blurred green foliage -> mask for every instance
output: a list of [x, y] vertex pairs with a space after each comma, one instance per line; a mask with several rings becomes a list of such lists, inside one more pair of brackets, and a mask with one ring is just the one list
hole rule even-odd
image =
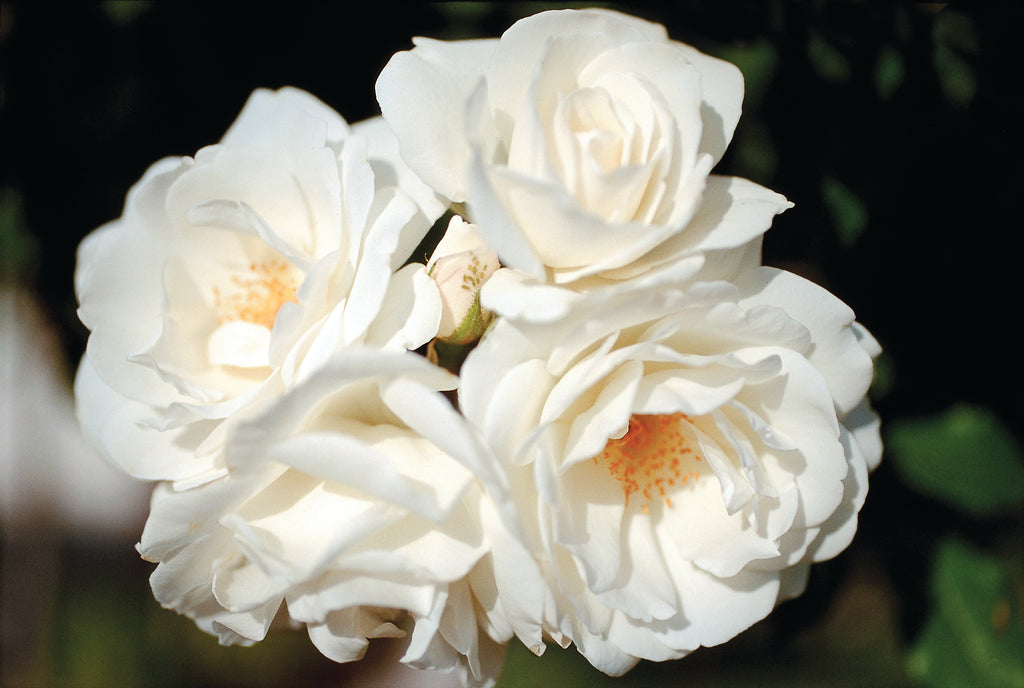
[[943, 540], [934, 562], [931, 585], [935, 606], [925, 629], [908, 655], [907, 662], [909, 673], [921, 683], [938, 688], [960, 688], [966, 686], [981, 688], [1024, 688], [1024, 602], [1011, 585], [1009, 567], [1005, 561], [978, 552], [954, 537]]
[[850, 62], [842, 52], [825, 38], [814, 32], [810, 37], [807, 48], [808, 55], [815, 70], [822, 79], [832, 82], [841, 82], [846, 81], [850, 78], [852, 70]]
[[822, 199], [830, 216], [841, 245], [845, 248], [851, 248], [867, 228], [868, 224], [868, 213], [866, 207], [856, 193], [836, 178], [827, 175], [822, 181]]
[[0, 192], [0, 250], [0, 284], [10, 283], [29, 282], [34, 275], [34, 268], [38, 259], [38, 249], [35, 237], [27, 230], [21, 194], [10, 188], [2, 188]]
[[906, 77], [906, 69], [903, 57], [895, 47], [887, 45], [881, 48], [876, 64], [875, 77], [875, 84], [879, 99], [884, 102], [890, 101]]
[[222, 647], [215, 638], [200, 631], [191, 620], [159, 608], [151, 597], [145, 576], [148, 565], [132, 560], [128, 543], [119, 551], [97, 546], [86, 548], [80, 543], [65, 543], [61, 550], [62, 570], [56, 573], [58, 588], [57, 602], [49, 612], [49, 640], [31, 673], [15, 685], [67, 686], [77, 688], [155, 688], [163, 686], [232, 686], [254, 688], [290, 685], [299, 676], [305, 686], [331, 685], [337, 676], [336, 665], [322, 657], [311, 644], [305, 634], [279, 630], [270, 634], [266, 640], [252, 647]]
[[977, 35], [970, 17], [957, 11], [947, 10], [936, 15], [933, 30], [934, 50], [933, 54], [934, 64], [943, 91], [949, 101], [961, 108], [968, 106], [974, 98], [977, 86], [975, 72], [968, 58], [977, 53], [979, 48]]
[[129, 25], [136, 19], [151, 9], [153, 4], [152, 0], [104, 0], [101, 4], [102, 9], [114, 24], [123, 27]]
[[1010, 516], [1024, 508], [1024, 455], [1010, 431], [988, 410], [974, 406], [958, 405], [939, 414], [921, 418], [897, 419], [889, 424], [886, 440], [887, 453], [903, 480], [916, 491], [939, 500], [960, 511], [976, 517]]

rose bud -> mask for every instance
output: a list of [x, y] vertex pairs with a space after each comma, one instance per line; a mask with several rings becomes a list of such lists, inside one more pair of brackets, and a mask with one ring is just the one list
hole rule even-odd
[[491, 319], [491, 313], [480, 306], [479, 292], [484, 283], [500, 266], [496, 253], [483, 240], [476, 225], [467, 223], [460, 216], [453, 216], [444, 236], [436, 248], [427, 265], [428, 274], [438, 286], [442, 300], [442, 314], [438, 334], [439, 339], [451, 344], [467, 344], [478, 339], [483, 333]]

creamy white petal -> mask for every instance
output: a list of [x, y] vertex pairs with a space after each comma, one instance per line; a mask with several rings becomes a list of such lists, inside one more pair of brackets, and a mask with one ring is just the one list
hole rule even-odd
[[434, 282], [427, 276], [425, 268], [419, 264], [411, 264], [394, 273], [383, 298], [379, 314], [366, 332], [365, 344], [388, 349], [415, 349], [427, 342], [437, 334], [441, 318], [442, 302]]
[[465, 172], [470, 156], [470, 148], [464, 136], [466, 109], [470, 93], [482, 76], [497, 42], [493, 40], [462, 41], [445, 43], [417, 37], [415, 50], [394, 54], [377, 80], [376, 93], [384, 118], [396, 133], [403, 159], [414, 172], [436, 191], [456, 202], [466, 200]]
[[588, 37], [599, 36], [599, 40], [584, 43], [587, 47], [574, 57], [575, 64], [553, 65], [571, 75], [574, 67], [584, 65], [604, 48], [644, 38], [641, 28], [652, 30], [664, 28], [633, 18], [623, 19], [625, 15], [601, 12], [579, 12], [563, 10], [540, 13], [520, 20], [504, 33], [494, 49], [487, 74], [488, 82], [492, 85], [491, 104], [496, 110], [515, 115], [527, 93], [530, 82], [534, 77], [534, 67], [540, 63], [547, 50], [550, 37], [579, 34], [585, 42]]
[[[279, 146], [285, 148], [322, 145], [324, 140], [339, 141], [348, 135], [349, 128], [346, 122], [332, 109], [311, 94], [291, 87], [286, 87], [279, 90], [257, 89], [250, 96], [238, 117], [222, 138], [222, 142], [233, 145], [271, 147], [281, 138], [288, 137]], [[296, 126], [296, 121], [301, 121], [304, 126]], [[301, 113], [305, 118], [295, 116]]]
[[400, 190], [412, 197], [428, 221], [432, 222], [443, 214], [447, 206], [446, 199], [426, 185], [406, 164], [400, 153], [398, 140], [388, 123], [381, 117], [375, 117], [352, 124], [352, 132], [366, 138], [368, 145], [368, 159], [373, 170], [376, 183], [379, 187], [390, 186]]
[[607, 640], [601, 635], [591, 633], [584, 629], [579, 629], [574, 633], [577, 650], [596, 668], [611, 676], [621, 676], [634, 667], [639, 661], [639, 657], [631, 654], [621, 649], [615, 644]]
[[196, 434], [210, 429], [208, 425], [161, 432], [143, 423], [157, 412], [151, 407], [123, 396], [101, 380], [87, 355], [80, 364], [75, 383], [78, 419], [87, 436], [92, 440], [103, 457], [134, 477], [146, 480], [166, 479], [175, 480], [207, 470], [211, 465], [208, 459], [197, 455], [190, 447], [189, 439]]
[[394, 625], [391, 620], [387, 620], [378, 613], [359, 607], [336, 610], [322, 623], [308, 625], [308, 633], [315, 646], [327, 657], [337, 662], [341, 663], [357, 660], [362, 658], [368, 645], [368, 638], [402, 638], [406, 633]]
[[745, 294], [744, 304], [769, 304], [783, 309], [792, 317], [808, 327], [814, 347], [807, 359], [825, 376], [840, 414], [846, 414], [863, 399], [871, 382], [873, 373], [873, 361], [858, 340], [857, 333], [852, 327], [854, 316], [853, 311], [830, 293], [808, 281], [785, 271], [765, 267], [745, 274], [736, 281]]
[[658, 246], [657, 250], [641, 258], [633, 265], [605, 274], [625, 278], [678, 261], [681, 257], [694, 252], [711, 252], [740, 247], [757, 238], [770, 227], [773, 217], [793, 206], [783, 196], [742, 178], [710, 175], [695, 214], [684, 229]]
[[[126, 208], [126, 216], [101, 228], [86, 238], [81, 245], [76, 273], [76, 287], [80, 305], [78, 311], [79, 318], [92, 332], [87, 347], [87, 354], [101, 377], [132, 398], [158, 404], [177, 398], [176, 390], [163, 384], [154, 371], [129, 361], [128, 356], [145, 349], [159, 333], [162, 292], [161, 276], [163, 263], [159, 248], [173, 249], [175, 242], [166, 237], [167, 224], [134, 209], [140, 204], [149, 206], [151, 196], [165, 191], [180, 173], [179, 165], [159, 163], [152, 167], [139, 185], [145, 191], [133, 194]], [[133, 285], [131, 289], [124, 288], [125, 283]]]
[[570, 306], [579, 297], [573, 292], [563, 288], [530, 282], [526, 275], [509, 269], [499, 269], [485, 284], [481, 292], [481, 302], [484, 307], [514, 319], [526, 319], [542, 321], [554, 321], [566, 315]]
[[401, 231], [415, 216], [418, 208], [406, 196], [395, 196], [389, 200], [385, 208], [373, 224], [364, 240], [357, 270], [348, 297], [348, 305], [344, 314], [344, 328], [346, 344], [361, 340], [378, 314], [393, 272], [399, 266], [393, 266], [394, 261], [401, 265], [407, 256], [394, 257], [398, 247]]

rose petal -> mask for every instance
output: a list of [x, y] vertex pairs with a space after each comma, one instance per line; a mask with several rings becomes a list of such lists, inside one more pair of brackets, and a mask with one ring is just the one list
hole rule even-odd
[[470, 148], [464, 137], [467, 104], [470, 93], [482, 75], [498, 41], [492, 40], [445, 42], [417, 37], [415, 50], [394, 54], [377, 79], [376, 93], [384, 118], [399, 138], [402, 157], [411, 169], [432, 188], [455, 202], [466, 200], [465, 172], [470, 156]]

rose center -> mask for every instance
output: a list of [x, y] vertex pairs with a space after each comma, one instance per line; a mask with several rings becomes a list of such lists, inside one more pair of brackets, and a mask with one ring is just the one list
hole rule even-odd
[[631, 495], [638, 492], [644, 499], [642, 506], [644, 513], [648, 513], [650, 500], [663, 499], [668, 507], [673, 507], [669, 493], [671, 489], [698, 479], [700, 475], [699, 464], [701, 460], [696, 442], [682, 430], [690, 420], [682, 413], [647, 415], [638, 414], [631, 416], [627, 431], [623, 437], [609, 440], [601, 454], [594, 458], [595, 463], [603, 465], [622, 486], [627, 503]]
[[214, 297], [218, 313], [218, 322], [243, 321], [272, 328], [278, 311], [284, 303], [290, 301], [297, 302], [295, 281], [287, 264], [281, 262], [274, 261], [265, 263], [250, 263], [248, 273], [232, 276], [229, 289], [214, 288]]
[[607, 94], [597, 89], [583, 89], [574, 93], [570, 97], [571, 106], [569, 124], [581, 147], [605, 173], [610, 173], [624, 164], [624, 130], [615, 113], [614, 108]]

